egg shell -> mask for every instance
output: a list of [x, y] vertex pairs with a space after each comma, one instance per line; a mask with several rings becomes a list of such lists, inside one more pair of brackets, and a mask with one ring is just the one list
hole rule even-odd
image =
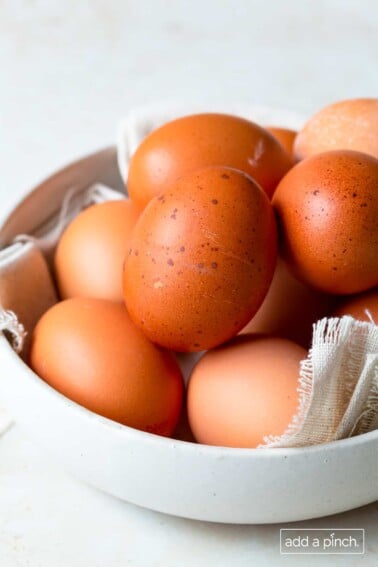
[[79, 297], [91, 297], [123, 302], [122, 283], [122, 269], [125, 254], [128, 248], [131, 234], [139, 214], [132, 202], [128, 199], [107, 202], [93, 205], [81, 212], [68, 226], [64, 232], [58, 244], [54, 259], [56, 279], [61, 298]]
[[369, 155], [357, 152], [339, 150], [316, 155], [300, 162], [285, 176], [278, 186], [273, 199], [273, 204], [277, 212], [283, 255], [294, 275], [303, 282], [326, 293], [341, 294], [350, 294], [364, 291], [378, 284], [378, 200], [377, 196], [378, 184], [378, 160]]
[[[340, 317], [345, 315], [349, 315], [360, 321], [365, 321], [369, 322], [372, 318], [374, 322], [378, 325], [378, 288], [366, 291], [366, 292], [345, 298], [342, 298], [334, 313], [335, 316]], [[366, 312], [367, 310], [371, 317], [371, 319]]]
[[271, 126], [273, 127], [266, 127], [266, 130], [272, 134], [281, 144], [289, 155], [292, 156], [293, 152], [294, 141], [297, 135], [296, 131], [289, 129], [277, 127]]
[[240, 333], [254, 333], [275, 335], [289, 339], [307, 348], [311, 347], [312, 332], [314, 323], [332, 312], [335, 302], [335, 297], [330, 295], [319, 292], [297, 280], [290, 272], [282, 259], [278, 258], [276, 269], [270, 288], [261, 306], [256, 314]]
[[172, 354], [157, 347], [148, 341], [143, 334], [132, 322], [123, 304], [90, 298], [72, 298], [56, 304], [44, 314], [37, 324], [32, 339], [30, 362], [32, 369], [51, 386], [72, 400], [92, 411], [122, 424], [146, 431], [166, 436], [172, 434], [179, 420], [183, 391], [183, 382], [180, 370]]
[[264, 443], [264, 436], [283, 434], [297, 412], [299, 397], [297, 390], [300, 371], [300, 361], [306, 358], [306, 350], [287, 339], [244, 335], [236, 338], [224, 345], [206, 353], [196, 365], [189, 380], [187, 401], [190, 426], [197, 441], [204, 444], [231, 447], [247, 447], [254, 448]]
[[135, 228], [124, 268], [124, 297], [130, 316], [151, 340], [170, 349], [184, 352], [205, 350], [227, 340], [239, 332], [261, 305], [272, 279], [276, 260], [276, 228], [273, 210], [267, 196], [255, 182], [242, 173], [229, 168], [211, 167], [181, 178], [167, 191], [151, 201], [139, 218]]
[[294, 146], [294, 151], [296, 159], [302, 159], [321, 152], [342, 149], [348, 149], [363, 152], [378, 158], [378, 98], [360, 98], [341, 101], [327, 106], [314, 115], [305, 125], [296, 138]]
[[233, 116], [221, 114], [199, 114], [180, 118], [170, 122], [157, 129], [144, 139], [131, 158], [127, 183], [129, 195], [140, 208], [144, 208], [151, 198], [163, 192], [181, 176], [205, 167], [215, 165], [232, 167], [242, 170], [256, 180], [270, 197], [279, 181], [292, 165], [292, 159], [274, 137], [263, 128], [247, 120]]

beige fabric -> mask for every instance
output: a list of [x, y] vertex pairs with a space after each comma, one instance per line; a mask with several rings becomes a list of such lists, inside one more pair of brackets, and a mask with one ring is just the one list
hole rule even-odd
[[9, 339], [12, 346], [16, 353], [20, 354], [24, 348], [25, 340], [27, 336], [23, 323], [20, 323], [16, 315], [13, 311], [0, 309], [0, 331], [4, 333]]
[[23, 325], [26, 333], [21, 356], [27, 360], [30, 343], [30, 336], [37, 321], [44, 312], [58, 300], [50, 273], [43, 255], [39, 249], [31, 242], [15, 244], [0, 252], [0, 305], [3, 311], [0, 312], [3, 327], [9, 330], [13, 337], [20, 336], [20, 330], [17, 330], [16, 322], [10, 313], [3, 313], [6, 311], [15, 313], [19, 322]]
[[49, 265], [52, 265], [54, 252], [57, 244], [63, 232], [72, 219], [80, 213], [84, 209], [91, 205], [101, 203], [112, 200], [120, 200], [125, 199], [125, 195], [100, 183], [96, 183], [83, 190], [77, 191], [76, 187], [68, 190], [63, 199], [60, 208], [47, 226], [43, 227], [40, 234], [20, 234], [15, 237], [14, 242], [31, 242], [35, 244], [44, 255]]
[[314, 327], [312, 346], [308, 357], [301, 365], [298, 390], [300, 397], [298, 412], [285, 433], [281, 436], [266, 438], [263, 447], [297, 447], [327, 442], [370, 431], [378, 427], [378, 326], [373, 323], [355, 321], [352, 317], [346, 316], [342, 318], [321, 319]]

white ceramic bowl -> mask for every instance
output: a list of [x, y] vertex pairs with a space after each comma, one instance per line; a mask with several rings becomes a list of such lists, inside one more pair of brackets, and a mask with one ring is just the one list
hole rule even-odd
[[[183, 517], [229, 523], [262, 523], [285, 522], [318, 517], [343, 511], [378, 500], [378, 431], [352, 438], [312, 447], [296, 449], [235, 449], [207, 446], [169, 439], [138, 431], [103, 418], [79, 406], [54, 390], [30, 370], [14, 352], [5, 338], [0, 334], [0, 400], [11, 412], [14, 417], [38, 442], [56, 455], [67, 469], [88, 483], [120, 498], [151, 509]], [[0, 229], [0, 247], [19, 233], [32, 232], [57, 209], [66, 190], [73, 185], [87, 186], [95, 181], [100, 181], [122, 191], [123, 185], [118, 172], [115, 148], [110, 148], [83, 159], [54, 175], [29, 194], [6, 219]]]

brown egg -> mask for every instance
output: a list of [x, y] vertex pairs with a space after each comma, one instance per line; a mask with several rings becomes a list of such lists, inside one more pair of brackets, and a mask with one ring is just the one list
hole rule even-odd
[[212, 347], [232, 337], [240, 331], [260, 306], [272, 280], [276, 259], [276, 229], [272, 207], [266, 195], [256, 183], [239, 171], [221, 167], [210, 167], [181, 178], [159, 197], [154, 198], [140, 216], [134, 231], [124, 269], [124, 297], [131, 317], [152, 341], [176, 351], [198, 351]]
[[131, 321], [123, 304], [90, 298], [73, 298], [57, 304], [45, 313], [37, 324], [32, 339], [30, 362], [32, 369], [50, 385], [64, 395], [92, 411], [122, 424], [160, 435], [171, 435], [176, 426], [180, 413], [183, 390], [183, 383], [180, 370], [172, 354], [161, 349], [150, 343]]
[[66, 298], [80, 296], [100, 298], [116, 301], [123, 301], [122, 286], [122, 268], [125, 254], [128, 249], [130, 236], [138, 217], [138, 211], [129, 199], [124, 199], [93, 205], [82, 212], [68, 225], [59, 242], [55, 256], [55, 269], [57, 282], [61, 297]]
[[293, 130], [284, 128], [274, 127], [266, 127], [266, 130], [272, 134], [281, 144], [285, 149], [287, 153], [291, 156], [293, 155], [293, 148], [294, 142], [297, 132]]
[[265, 436], [283, 434], [297, 412], [299, 397], [297, 390], [300, 371], [300, 361], [306, 358], [306, 350], [294, 343], [285, 339], [244, 335], [237, 338], [223, 346], [206, 353], [195, 366], [189, 382], [187, 403], [190, 426], [197, 441], [204, 444], [232, 447], [247, 447], [254, 448], [263, 443]]
[[294, 152], [297, 159], [302, 159], [321, 152], [342, 149], [348, 149], [363, 152], [378, 158], [378, 99], [370, 98], [361, 98], [342, 101], [330, 105], [322, 109], [310, 119], [299, 133], [295, 141]]
[[330, 314], [335, 302], [335, 297], [321, 293], [298, 281], [290, 272], [282, 259], [278, 258], [276, 269], [269, 291], [257, 313], [241, 332], [244, 333], [260, 333], [280, 336], [291, 340], [308, 349], [311, 344], [313, 325], [316, 321]]
[[130, 164], [127, 185], [130, 196], [139, 207], [143, 208], [151, 198], [163, 192], [181, 176], [202, 168], [215, 165], [232, 167], [242, 170], [256, 180], [270, 197], [279, 181], [292, 165], [292, 159], [272, 135], [258, 125], [238, 117], [220, 114], [201, 114], [179, 118], [164, 125], [153, 132], [142, 142], [131, 159]]
[[377, 197], [378, 177], [378, 160], [369, 155], [350, 151], [335, 151], [316, 155], [297, 164], [281, 181], [274, 195], [273, 203], [278, 215], [283, 254], [294, 275], [303, 282], [326, 293], [341, 294], [349, 294], [361, 292], [378, 284], [378, 201]]
[[335, 316], [340, 317], [346, 315], [350, 315], [358, 320], [365, 321], [369, 321], [371, 320], [366, 312], [368, 310], [374, 322], [378, 325], [378, 288], [375, 288], [364, 293], [345, 298], [342, 299], [334, 313]]

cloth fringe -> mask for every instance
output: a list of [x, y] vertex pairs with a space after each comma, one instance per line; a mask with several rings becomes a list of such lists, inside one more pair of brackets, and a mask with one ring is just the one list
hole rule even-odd
[[298, 383], [298, 409], [291, 422], [282, 435], [271, 435], [264, 437], [264, 443], [259, 447], [298, 447], [326, 442], [370, 431], [378, 427], [378, 326], [371, 322], [359, 322], [348, 315], [341, 318], [323, 318], [314, 325], [312, 346], [307, 359], [301, 362]]

